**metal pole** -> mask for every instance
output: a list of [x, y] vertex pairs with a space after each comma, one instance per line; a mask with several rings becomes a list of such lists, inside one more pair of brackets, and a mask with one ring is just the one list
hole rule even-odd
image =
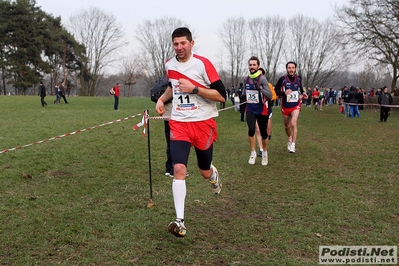
[[147, 127], [148, 145], [148, 154], [149, 170], [149, 174], [150, 192], [150, 199], [148, 204], [147, 205], [148, 208], [152, 208], [155, 205], [153, 201], [152, 184], [152, 179], [151, 162], [151, 158], [150, 139], [150, 127], [149, 110], [146, 110], [145, 114], [146, 116], [145, 118], [147, 123]]

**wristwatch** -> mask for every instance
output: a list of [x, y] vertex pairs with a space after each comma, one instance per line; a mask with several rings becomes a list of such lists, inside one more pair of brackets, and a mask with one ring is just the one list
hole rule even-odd
[[198, 94], [198, 88], [196, 85], [192, 91], [192, 94]]

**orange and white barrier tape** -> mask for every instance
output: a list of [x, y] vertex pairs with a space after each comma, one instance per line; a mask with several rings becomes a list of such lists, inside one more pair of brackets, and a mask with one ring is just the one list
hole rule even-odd
[[[147, 110], [142, 114], [138, 114], [115, 120], [95, 126], [83, 129], [60, 135], [47, 139], [16, 147], [8, 149], [2, 150], [1, 149], [0, 154], [31, 146], [35, 144], [45, 143], [46, 142], [68, 136], [74, 135], [78, 133], [108, 125], [116, 123], [123, 121], [143, 115], [142, 121], [133, 126], [133, 130], [138, 130], [140, 127], [144, 127], [142, 135], [144, 137], [146, 136], [146, 132], [148, 121], [149, 119], [158, 120], [165, 120], [170, 119], [170, 116], [158, 116], [150, 117]], [[378, 106], [395, 107], [393, 108], [399, 107], [399, 105], [389, 105], [369, 104], [362, 104], [363, 105]], [[219, 110], [219, 112], [228, 110], [229, 109], [235, 108], [234, 104], [233, 106], [225, 108]], [[361, 105], [361, 104], [356, 104], [344, 103], [342, 104], [355, 105]], [[245, 102], [239, 105], [246, 103]]]
[[136, 115], [130, 116], [112, 121], [110, 122], [104, 123], [96, 126], [90, 127], [84, 129], [78, 130], [68, 133], [60, 135], [47, 139], [20, 146], [0, 151], [0, 154], [5, 153], [19, 149], [31, 146], [35, 144], [39, 144], [47, 142], [53, 140], [77, 134], [78, 133], [93, 129], [112, 124], [123, 121], [142, 115], [143, 114], [138, 114]]

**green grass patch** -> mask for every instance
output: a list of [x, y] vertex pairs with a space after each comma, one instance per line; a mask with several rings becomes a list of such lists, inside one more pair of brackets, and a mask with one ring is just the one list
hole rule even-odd
[[[214, 164], [218, 169], [223, 182], [223, 190], [219, 196], [212, 195], [209, 184], [200, 177], [196, 164], [195, 151], [191, 153], [188, 167], [190, 175], [187, 179], [186, 217], [187, 237], [182, 239], [176, 238], [167, 231], [167, 224], [175, 218], [170, 178], [164, 176], [165, 144], [162, 120], [150, 120], [151, 154], [154, 208], [146, 208], [150, 198], [147, 138], [141, 137], [142, 129], [134, 132], [131, 127], [141, 121], [141, 116], [90, 129], [80, 133], [0, 154], [0, 265], [318, 265], [318, 245], [398, 245], [399, 218], [398, 149], [399, 116], [392, 115], [386, 123], [379, 123], [379, 110], [364, 110], [360, 119], [343, 118], [337, 106], [327, 107], [316, 113], [312, 108], [302, 108], [296, 154], [289, 154], [286, 149], [286, 138], [280, 108], [274, 108], [272, 139], [269, 143], [269, 166], [261, 166], [259, 157], [255, 165], [248, 165], [249, 149], [246, 123], [240, 122], [239, 113], [231, 109], [220, 113], [218, 119], [219, 139], [214, 146]], [[0, 151], [24, 145], [142, 113], [146, 108], [155, 117], [154, 104], [145, 98], [120, 98], [120, 111], [113, 111], [113, 97], [70, 97], [68, 103], [41, 108], [39, 97], [25, 96], [0, 96]], [[23, 178], [24, 173], [33, 178]]]

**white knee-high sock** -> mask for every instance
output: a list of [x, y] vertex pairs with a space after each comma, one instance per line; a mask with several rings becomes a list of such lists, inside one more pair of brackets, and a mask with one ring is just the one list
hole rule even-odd
[[215, 180], [216, 178], [216, 171], [214, 166], [212, 164], [211, 167], [212, 171], [213, 170], [212, 174], [210, 178], [210, 180]]
[[185, 205], [186, 189], [186, 184], [185, 180], [175, 180], [174, 178], [172, 185], [172, 189], [176, 214], [176, 218], [184, 219], [184, 209]]

